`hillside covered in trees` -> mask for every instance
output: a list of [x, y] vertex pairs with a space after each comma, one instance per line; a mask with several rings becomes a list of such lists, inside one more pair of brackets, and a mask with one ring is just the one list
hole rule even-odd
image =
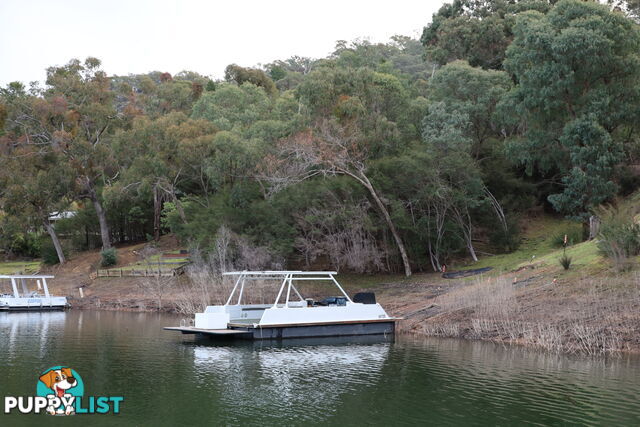
[[519, 223], [534, 206], [584, 224], [597, 207], [639, 189], [640, 37], [634, 1], [605, 5], [589, 1], [456, 0], [442, 8], [425, 27], [420, 41], [399, 35], [385, 44], [339, 41], [330, 57], [318, 59], [294, 57], [251, 68], [230, 64], [223, 80], [215, 81], [195, 72], [113, 76], [102, 70], [99, 59], [74, 60], [48, 69], [45, 85], [13, 83], [0, 90], [0, 246], [7, 256], [40, 257], [62, 263], [75, 252], [98, 247], [107, 250], [117, 243], [157, 239], [171, 232], [185, 245], [204, 250], [212, 249], [220, 232], [229, 237], [237, 267], [260, 268], [321, 265], [352, 272], [390, 272], [438, 271], [453, 258], [479, 258], [478, 244], [494, 253], [514, 251], [519, 245]]

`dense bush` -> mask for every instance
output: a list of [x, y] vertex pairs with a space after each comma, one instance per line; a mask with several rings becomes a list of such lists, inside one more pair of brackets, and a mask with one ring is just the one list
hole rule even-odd
[[612, 260], [617, 270], [625, 270], [631, 267], [632, 264], [630, 258], [640, 254], [640, 224], [636, 223], [634, 216], [634, 212], [631, 207], [602, 207], [597, 211], [601, 221], [601, 225], [598, 240], [598, 248], [608, 257]]
[[15, 233], [10, 239], [8, 250], [15, 255], [33, 258], [40, 256], [41, 246], [41, 240], [38, 233], [30, 232], [25, 233]]
[[115, 265], [117, 262], [117, 253], [115, 248], [108, 248], [110, 249], [103, 250], [101, 253], [101, 264], [103, 267], [107, 267]]
[[40, 254], [39, 254], [42, 259], [43, 263], [50, 265], [59, 264], [59, 259], [55, 247], [50, 239], [43, 239], [40, 245]]
[[489, 235], [490, 244], [499, 252], [508, 253], [515, 251], [519, 247], [521, 239], [520, 236], [520, 231], [517, 219], [512, 217], [507, 220], [506, 228], [500, 225], [496, 225], [493, 230]]

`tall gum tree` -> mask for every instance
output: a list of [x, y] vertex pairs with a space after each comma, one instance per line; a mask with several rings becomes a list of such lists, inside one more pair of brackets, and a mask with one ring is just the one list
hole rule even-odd
[[367, 172], [368, 155], [366, 147], [362, 143], [362, 137], [358, 128], [353, 125], [349, 126], [341, 125], [333, 121], [324, 120], [317, 123], [313, 128], [296, 134], [280, 143], [278, 155], [267, 158], [264, 164], [266, 173], [262, 176], [279, 188], [317, 176], [325, 176], [342, 175], [350, 177], [363, 186], [369, 193], [390, 231], [400, 254], [406, 276], [411, 276], [412, 272], [410, 263], [404, 243], [392, 219], [388, 209], [370, 179]]
[[594, 2], [564, 0], [557, 3], [547, 15], [531, 11], [518, 15], [514, 30], [514, 41], [508, 48], [504, 67], [510, 73], [517, 84], [503, 102], [504, 117], [509, 117], [524, 130], [524, 137], [511, 139], [509, 146], [511, 155], [523, 164], [529, 173], [537, 172], [559, 177], [561, 191], [547, 197], [555, 209], [571, 217], [585, 219], [592, 208], [614, 196], [617, 189], [615, 182], [615, 167], [624, 157], [625, 145], [636, 132], [639, 115], [640, 90], [640, 33], [637, 25], [622, 14]]
[[39, 153], [35, 151], [33, 146], [20, 146], [7, 151], [0, 159], [0, 183], [3, 189], [1, 196], [2, 202], [2, 210], [18, 219], [24, 227], [43, 227], [50, 237], [60, 264], [65, 264], [66, 258], [59, 237], [50, 219], [52, 214], [63, 211], [68, 205], [72, 194], [73, 183], [71, 171], [64, 164], [60, 164], [55, 153]]
[[61, 161], [72, 171], [75, 187], [75, 197], [90, 200], [94, 207], [98, 217], [103, 249], [111, 248], [110, 232], [106, 212], [103, 206], [101, 190], [116, 173], [117, 169], [110, 145], [110, 136], [118, 120], [118, 115], [114, 107], [113, 99], [114, 95], [110, 88], [110, 80], [100, 68], [100, 60], [93, 58], [87, 58], [84, 63], [74, 59], [64, 66], [47, 68], [46, 90], [33, 89], [29, 94], [23, 92], [13, 99], [12, 105], [14, 112], [9, 125], [14, 131], [7, 137], [13, 146], [23, 145], [32, 146], [37, 153], [55, 152]]

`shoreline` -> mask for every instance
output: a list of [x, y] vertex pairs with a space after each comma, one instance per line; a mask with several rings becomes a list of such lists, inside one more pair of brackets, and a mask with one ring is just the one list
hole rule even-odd
[[[576, 261], [576, 267], [564, 272], [557, 263], [554, 252], [537, 258], [537, 262], [511, 260], [487, 274], [448, 280], [435, 273], [417, 273], [409, 278], [396, 274], [355, 275], [342, 274], [337, 277], [349, 295], [362, 291], [375, 292], [377, 299], [389, 314], [403, 319], [397, 326], [397, 332], [429, 336], [460, 338], [536, 348], [553, 353], [579, 353], [605, 356], [618, 353], [640, 353], [640, 271], [617, 273], [600, 257]], [[127, 277], [92, 278], [91, 274], [99, 262], [99, 251], [81, 253], [63, 266], [49, 267], [43, 272], [57, 277], [49, 283], [51, 294], [66, 295], [74, 309], [93, 309], [138, 312], [157, 312], [159, 297], [140, 284], [143, 278]], [[173, 281], [161, 294], [162, 312], [189, 318], [199, 304], [185, 303], [195, 285], [186, 274], [174, 277]], [[228, 292], [224, 284], [207, 275], [196, 286], [209, 288], [209, 298]], [[302, 292], [306, 297], [319, 298], [320, 290], [311, 286]], [[594, 250], [592, 241], [570, 248], [574, 251]], [[483, 263], [500, 266], [500, 257], [492, 257]], [[84, 298], [80, 298], [79, 287], [83, 288]], [[259, 289], [253, 297], [262, 297]]]
[[[420, 283], [409, 286], [405, 283], [381, 284], [372, 289], [349, 289], [349, 293], [361, 290], [374, 290], [382, 306], [392, 315], [404, 319], [397, 322], [396, 333], [409, 335], [459, 339], [489, 342], [500, 345], [513, 345], [542, 352], [562, 354], [577, 354], [602, 357], [607, 357], [623, 354], [640, 354], [640, 328], [627, 328], [627, 336], [621, 337], [616, 348], [602, 342], [601, 337], [611, 335], [611, 331], [602, 326], [599, 331], [591, 330], [592, 326], [585, 324], [584, 331], [595, 332], [590, 343], [586, 335], [582, 337], [582, 344], [575, 344], [575, 337], [571, 336], [571, 327], [561, 315], [537, 326], [524, 316], [517, 322], [513, 316], [510, 322], [501, 321], [497, 311], [493, 316], [493, 321], [481, 318], [482, 309], [497, 309], [496, 302], [485, 301], [490, 306], [449, 306], [461, 296], [470, 292], [477, 298], [477, 286], [488, 287], [487, 283], [495, 283], [489, 291], [495, 291], [496, 281], [501, 286], [509, 285], [502, 276], [491, 278], [460, 281], [438, 282], [430, 284]], [[161, 313], [187, 318], [193, 315], [179, 312], [174, 297], [165, 297], [161, 311], [157, 309], [157, 303], [153, 299], [139, 295], [126, 298], [89, 294], [82, 298], [71, 296], [69, 300], [72, 310], [97, 310], [131, 312]], [[514, 292], [513, 298], [523, 300], [517, 308], [528, 311], [521, 303], [531, 298], [530, 292], [535, 291], [543, 295], [550, 292], [557, 293], [567, 288], [566, 284], [555, 285], [555, 290], [548, 283], [536, 286], [532, 283], [530, 289], [520, 289], [520, 294]], [[498, 298], [497, 304], [508, 304], [504, 299]], [[537, 329], [538, 333], [527, 332], [527, 326], [531, 329]], [[614, 323], [622, 319], [626, 313], [621, 312], [621, 319], [613, 319]], [[544, 337], [545, 330], [551, 337]], [[540, 316], [544, 313], [528, 313]], [[99, 286], [103, 289], [109, 286]]]

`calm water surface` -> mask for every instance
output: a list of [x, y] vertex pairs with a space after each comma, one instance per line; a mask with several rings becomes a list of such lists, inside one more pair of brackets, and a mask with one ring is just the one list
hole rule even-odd
[[179, 324], [179, 318], [165, 315], [88, 311], [73, 311], [65, 313], [0, 313], [0, 400], [6, 395], [34, 395], [39, 372], [55, 365], [70, 365], [83, 377], [86, 395], [124, 395], [121, 415], [78, 415], [71, 417], [51, 417], [47, 415], [0, 415], [0, 426], [47, 425], [295, 425], [305, 424], [360, 425], [625, 425], [640, 426], [640, 358], [626, 357], [607, 360], [549, 355], [520, 348], [505, 348], [491, 344], [456, 340], [397, 337], [394, 342], [380, 338], [216, 344], [161, 330], [162, 326]]

